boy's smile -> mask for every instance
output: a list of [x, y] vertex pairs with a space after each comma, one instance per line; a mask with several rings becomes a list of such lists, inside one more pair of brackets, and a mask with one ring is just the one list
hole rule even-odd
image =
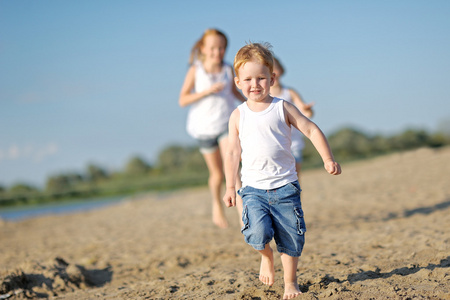
[[238, 71], [238, 75], [239, 76], [235, 77], [235, 82], [238, 88], [241, 89], [244, 95], [249, 101], [262, 102], [271, 102], [271, 97], [269, 96], [270, 88], [274, 81], [274, 76], [270, 73], [269, 68], [262, 64], [258, 62], [254, 61], [249, 61], [240, 67]]

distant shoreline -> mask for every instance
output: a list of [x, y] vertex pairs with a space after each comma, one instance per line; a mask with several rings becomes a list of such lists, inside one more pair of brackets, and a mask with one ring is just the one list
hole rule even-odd
[[41, 216], [59, 214], [66, 214], [85, 211], [102, 208], [108, 206], [116, 204], [126, 199], [126, 196], [111, 196], [113, 197], [108, 197], [81, 199], [77, 199], [64, 201], [30, 205], [15, 206], [3, 208], [0, 208], [0, 220], [9, 221], [14, 222]]

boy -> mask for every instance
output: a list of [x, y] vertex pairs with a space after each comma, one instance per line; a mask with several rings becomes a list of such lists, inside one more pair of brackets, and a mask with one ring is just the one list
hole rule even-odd
[[236, 193], [235, 184], [240, 161], [242, 157], [242, 187], [238, 192], [242, 198], [244, 207], [242, 217], [244, 224], [241, 230], [247, 243], [252, 246], [261, 254], [261, 262], [259, 279], [266, 285], [273, 285], [275, 277], [273, 251], [268, 243], [274, 238], [281, 256], [284, 273], [285, 289], [283, 299], [291, 299], [301, 294], [297, 281], [297, 266], [304, 244], [304, 234], [306, 230], [300, 200], [300, 190], [295, 169], [295, 160], [290, 150], [291, 140], [291, 126], [295, 127], [311, 140], [323, 160], [325, 169], [331, 174], [336, 175], [341, 174], [341, 168], [335, 161], [327, 141], [322, 131], [293, 105], [285, 101], [270, 96], [270, 86], [274, 83], [273, 64], [273, 55], [268, 44], [251, 43], [241, 48], [235, 56], [234, 64], [236, 85], [248, 100], [232, 112], [229, 124], [229, 146], [225, 159], [226, 193], [223, 199], [227, 207], [236, 206]]

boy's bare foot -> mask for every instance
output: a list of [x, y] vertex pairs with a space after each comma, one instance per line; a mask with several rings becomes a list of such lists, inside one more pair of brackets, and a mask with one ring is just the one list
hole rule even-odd
[[264, 250], [264, 254], [260, 252], [262, 254], [261, 258], [261, 262], [259, 280], [266, 285], [272, 286], [274, 283], [275, 274], [274, 265], [273, 250], [267, 245], [266, 244], [266, 249]]
[[283, 298], [284, 299], [292, 299], [302, 294], [296, 281], [291, 283], [285, 283], [285, 292]]
[[214, 224], [220, 228], [224, 228], [223, 229], [228, 227], [228, 222], [226, 218], [223, 210], [222, 207], [216, 206], [218, 205], [213, 205], [212, 218]]

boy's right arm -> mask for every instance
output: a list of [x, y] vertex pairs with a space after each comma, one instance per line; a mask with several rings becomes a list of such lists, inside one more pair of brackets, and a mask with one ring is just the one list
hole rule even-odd
[[224, 164], [224, 168], [226, 181], [226, 191], [223, 200], [228, 208], [236, 205], [236, 187], [235, 187], [237, 175], [238, 173], [241, 154], [241, 149], [238, 130], [239, 126], [239, 122], [240, 114], [238, 109], [235, 109], [230, 117], [229, 123], [229, 127], [228, 146], [226, 152]]

